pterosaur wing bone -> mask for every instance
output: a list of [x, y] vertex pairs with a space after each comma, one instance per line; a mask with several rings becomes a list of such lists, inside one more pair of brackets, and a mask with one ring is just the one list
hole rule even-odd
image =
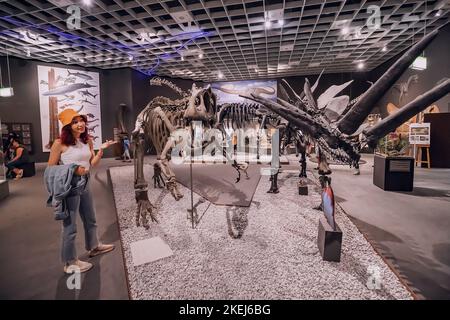
[[373, 141], [384, 136], [388, 133], [394, 130], [399, 126], [412, 117], [425, 109], [434, 102], [440, 99], [450, 92], [450, 78], [425, 93], [419, 96], [396, 112], [397, 113], [392, 114], [380, 121], [375, 125], [364, 132], [369, 139]]
[[338, 86], [334, 85], [333, 85], [326, 90], [323, 94], [319, 96], [318, 101], [317, 99], [318, 108], [321, 109], [325, 108], [330, 101], [339, 93], [347, 87], [354, 81], [352, 80], [350, 81]]
[[330, 112], [337, 115], [337, 117], [330, 118], [328, 117], [330, 121], [336, 121], [337, 119], [342, 113], [346, 108], [350, 100], [349, 96], [343, 95], [345, 96], [340, 96], [332, 99], [329, 101], [325, 110], [325, 113]]
[[282, 83], [284, 83], [286, 87], [290, 90], [292, 94], [297, 100], [301, 100], [301, 98], [294, 90], [285, 79], [282, 79]]
[[324, 71], [324, 69], [323, 69], [316, 80], [316, 81], [312, 87], [311, 88], [311, 92], [312, 90], [313, 94], [316, 89], [319, 83], [319, 81]]
[[316, 110], [317, 108], [317, 106], [311, 91], [309, 80], [307, 78], [305, 79], [304, 90], [305, 95], [309, 108]]
[[339, 122], [338, 127], [342, 133], [350, 134], [355, 131], [371, 112], [377, 102], [395, 83], [399, 78], [409, 67], [417, 56], [419, 56], [428, 45], [436, 36], [438, 34], [438, 30], [434, 30], [414, 45], [399, 58], [395, 62], [376, 82], [373, 86], [371, 86], [359, 100], [346, 114]]

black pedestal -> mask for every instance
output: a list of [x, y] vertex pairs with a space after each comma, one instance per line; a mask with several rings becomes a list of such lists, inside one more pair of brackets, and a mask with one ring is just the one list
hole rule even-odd
[[9, 188], [8, 181], [6, 180], [1, 180], [0, 183], [0, 200], [7, 197], [9, 194]]
[[328, 261], [340, 262], [341, 251], [342, 239], [342, 233], [338, 225], [336, 223], [336, 231], [333, 230], [328, 223], [325, 217], [321, 216], [319, 220], [318, 234], [318, 238], [317, 242], [319, 250], [322, 256], [323, 260]]
[[414, 158], [410, 157], [393, 157], [375, 154], [374, 160], [373, 183], [382, 189], [388, 191], [413, 191], [414, 166]]
[[308, 195], [308, 187], [306, 186], [298, 186], [298, 189], [299, 195]]

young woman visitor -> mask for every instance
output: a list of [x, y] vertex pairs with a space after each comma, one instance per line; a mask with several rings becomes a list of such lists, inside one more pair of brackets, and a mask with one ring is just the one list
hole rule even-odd
[[[84, 272], [92, 268], [92, 264], [78, 259], [76, 252], [75, 240], [77, 231], [76, 222], [77, 213], [79, 212], [83, 224], [85, 235], [85, 247], [89, 252], [89, 256], [92, 257], [114, 250], [114, 245], [110, 244], [102, 244], [98, 242], [97, 231], [96, 216], [92, 196], [89, 185], [89, 174], [90, 168], [97, 165], [100, 161], [103, 154], [103, 150], [111, 146], [115, 142], [111, 141], [107, 141], [101, 145], [96, 155], [93, 146], [93, 142], [88, 133], [87, 122], [87, 116], [78, 114], [74, 109], [66, 109], [58, 115], [58, 117], [63, 126], [61, 132], [60, 138], [55, 141], [52, 146], [48, 162], [48, 167], [46, 171], [46, 182], [48, 186], [47, 170], [55, 176], [61, 177], [61, 173], [54, 169], [63, 169], [67, 167], [71, 168], [70, 175], [69, 185], [75, 186], [80, 185], [80, 181], [83, 180], [83, 186], [78, 193], [70, 194], [64, 198], [64, 210], [65, 215], [61, 219], [63, 223], [62, 240], [62, 249], [61, 253], [64, 264], [64, 272], [71, 273], [75, 271]], [[61, 163], [61, 167], [57, 165]]]

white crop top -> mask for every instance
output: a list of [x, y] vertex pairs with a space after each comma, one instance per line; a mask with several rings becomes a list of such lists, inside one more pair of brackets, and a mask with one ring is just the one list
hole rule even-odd
[[91, 152], [90, 147], [88, 143], [86, 144], [82, 143], [78, 138], [76, 145], [69, 146], [65, 152], [61, 153], [61, 160], [64, 165], [71, 164], [73, 163], [82, 166], [87, 169], [89, 169], [90, 165], [89, 161], [92, 155]]

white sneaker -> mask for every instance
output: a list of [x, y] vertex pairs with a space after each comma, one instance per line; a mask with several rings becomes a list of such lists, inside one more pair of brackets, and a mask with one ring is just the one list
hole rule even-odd
[[79, 272], [82, 273], [90, 270], [93, 266], [91, 263], [83, 261], [77, 259], [69, 264], [66, 264], [64, 267], [64, 272], [68, 274], [71, 274], [75, 272]]

